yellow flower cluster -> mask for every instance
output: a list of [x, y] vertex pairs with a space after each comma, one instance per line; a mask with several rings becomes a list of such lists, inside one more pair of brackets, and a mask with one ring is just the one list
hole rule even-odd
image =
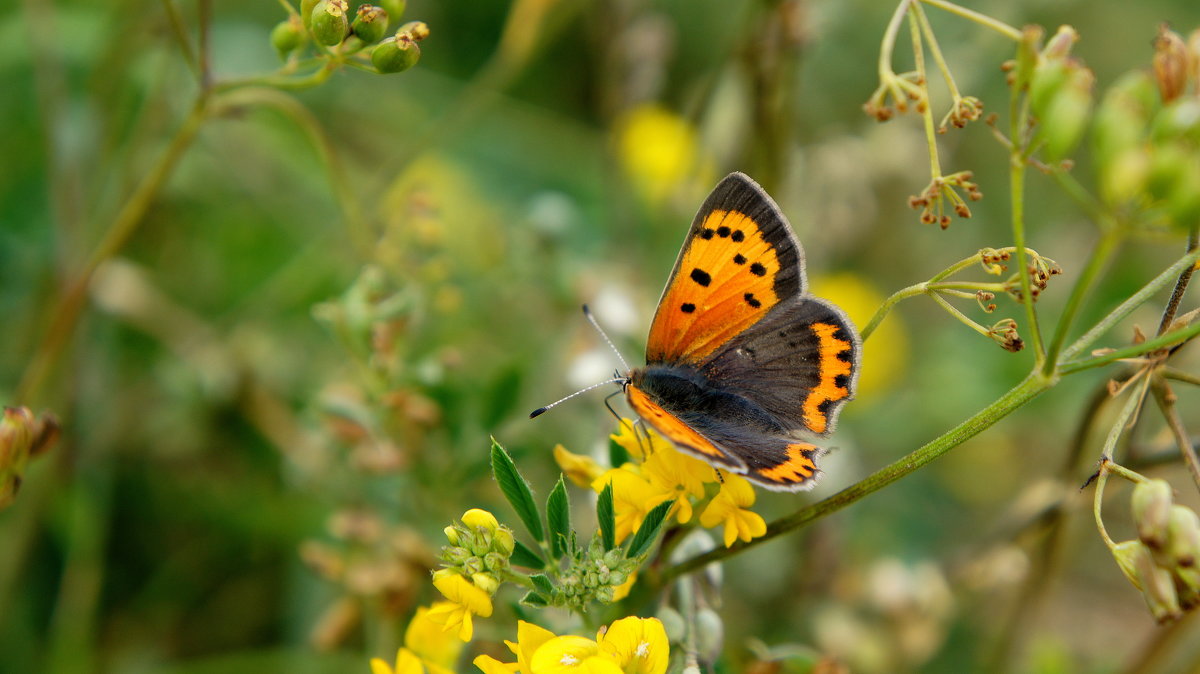
[[505, 663], [486, 655], [478, 656], [473, 663], [486, 674], [509, 674], [515, 672], [526, 674], [665, 674], [669, 660], [669, 647], [665, 629], [657, 618], [626, 617], [616, 621], [606, 629], [602, 627], [595, 640], [573, 635], [558, 636], [546, 629], [524, 621], [518, 622], [518, 642], [505, 642], [517, 659], [516, 663]]
[[704, 462], [681, 453], [668, 441], [652, 430], [640, 435], [630, 419], [622, 419], [619, 432], [610, 438], [626, 451], [632, 460], [619, 467], [605, 470], [589, 458], [573, 454], [559, 446], [555, 448], [555, 457], [563, 471], [575, 482], [599, 492], [611, 483], [613, 491], [617, 542], [622, 541], [640, 527], [647, 514], [656, 506], [668, 500], [674, 500], [673, 514], [682, 525], [693, 518], [695, 505], [703, 503], [709, 491], [709, 485], [719, 484], [717, 492], [706, 504], [699, 518], [701, 525], [710, 528], [724, 525], [724, 544], [729, 547], [737, 540], [748, 541], [765, 533], [766, 525], [762, 517], [748, 509], [755, 501], [755, 492], [745, 478], [715, 468]]

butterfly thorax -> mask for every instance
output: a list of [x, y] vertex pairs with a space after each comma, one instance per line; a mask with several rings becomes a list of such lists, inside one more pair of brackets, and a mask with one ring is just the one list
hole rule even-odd
[[700, 420], [721, 419], [734, 422], [748, 429], [752, 428], [763, 432], [776, 433], [785, 431], [784, 427], [758, 405], [738, 394], [721, 388], [696, 368], [686, 365], [651, 364], [630, 372], [628, 385], [638, 389], [656, 404], [685, 423], [699, 424]]

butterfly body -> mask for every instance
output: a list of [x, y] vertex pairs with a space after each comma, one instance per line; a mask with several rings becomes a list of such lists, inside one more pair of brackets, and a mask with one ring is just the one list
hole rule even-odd
[[803, 251], [778, 207], [752, 179], [735, 172], [718, 184], [695, 217], [659, 304], [647, 344], [647, 366], [631, 371], [624, 383], [626, 395], [637, 415], [684, 451], [776, 490], [810, 489], [817, 475], [816, 460], [823, 450], [807, 440], [830, 435], [842, 405], [853, 397], [862, 343], [852, 323], [837, 306], [806, 293]]

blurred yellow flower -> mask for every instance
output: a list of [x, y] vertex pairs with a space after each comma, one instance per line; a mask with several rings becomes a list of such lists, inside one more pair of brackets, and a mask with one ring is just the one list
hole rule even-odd
[[555, 461], [566, 476], [575, 484], [582, 487], [589, 487], [599, 477], [603, 474], [604, 470], [597, 462], [589, 457], [570, 452], [561, 444], [557, 444], [553, 450]]
[[624, 583], [614, 587], [613, 602], [619, 601], [628, 596], [637, 579], [637, 572], [630, 574]]
[[755, 502], [755, 493], [748, 481], [735, 475], [726, 474], [719, 492], [708, 505], [700, 517], [700, 524], [708, 529], [724, 522], [724, 544], [729, 548], [735, 540], [740, 539], [747, 542], [756, 537], [761, 536], [766, 533], [766, 524], [762, 517], [751, 511], [746, 509]]
[[[895, 310], [883, 321], [864, 345], [856, 396], [860, 400], [885, 392], [898, 380], [905, 370], [908, 354], [908, 336]], [[862, 277], [848, 272], [824, 277], [814, 277], [810, 283], [813, 294], [829, 300], [842, 308], [859, 329], [865, 326], [886, 298]]]
[[627, 418], [621, 418], [618, 432], [610, 435], [610, 439], [627, 452], [629, 456], [638, 462], [644, 461], [647, 455], [652, 453], [663, 447], [671, 447], [671, 443], [663, 438], [653, 431], [648, 430], [645, 434], [638, 433], [635, 429], [635, 421]]
[[640, 527], [646, 515], [657, 503], [661, 503], [663, 499], [653, 500], [662, 493], [654, 489], [650, 482], [634, 471], [630, 463], [621, 468], [611, 469], [607, 471], [592, 484], [592, 488], [599, 493], [607, 485], [612, 483], [616, 527], [615, 538], [618, 544]]
[[599, 646], [596, 642], [584, 637], [570, 635], [555, 637], [547, 641], [536, 650], [531, 661], [531, 674], [623, 674], [621, 666], [609, 656], [600, 652]]
[[451, 674], [462, 648], [462, 642], [451, 633], [444, 630], [442, 626], [432, 621], [429, 616], [430, 608], [420, 606], [406, 628], [404, 640], [405, 649], [417, 656], [430, 674]]
[[625, 171], [640, 192], [652, 203], [660, 203], [685, 181], [697, 179], [699, 171], [709, 160], [701, 155], [696, 131], [692, 124], [674, 112], [656, 104], [644, 104], [627, 111], [616, 125], [616, 142], [618, 158]]
[[598, 636], [599, 650], [615, 659], [625, 674], [665, 674], [669, 660], [669, 645], [664, 626], [657, 618], [626, 617], [616, 621]]
[[712, 467], [701, 461], [685, 455], [670, 446], [656, 450], [642, 465], [641, 470], [657, 493], [650, 504], [651, 507], [669, 499], [676, 499], [675, 509], [679, 523], [687, 523], [692, 517], [692, 505], [688, 497], [703, 498], [705, 493], [704, 482], [716, 480], [716, 474]]
[[420, 659], [406, 648], [401, 647], [398, 651], [394, 667], [379, 658], [373, 658], [370, 662], [372, 674], [424, 674], [424, 669]]
[[480, 655], [473, 660], [473, 664], [485, 674], [509, 674], [519, 671], [525, 671], [519, 669], [517, 663], [504, 663], [488, 655]]
[[434, 586], [450, 601], [434, 603], [428, 614], [428, 619], [441, 627], [445, 632], [456, 631], [459, 638], [465, 642], [471, 640], [473, 633], [472, 615], [487, 617], [492, 614], [493, 607], [489, 596], [485, 591], [477, 587], [461, 575], [451, 572], [439, 572], [434, 575]]

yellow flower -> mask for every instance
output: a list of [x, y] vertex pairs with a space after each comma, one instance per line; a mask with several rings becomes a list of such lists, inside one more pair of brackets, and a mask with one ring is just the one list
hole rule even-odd
[[[862, 363], [856, 397], [861, 400], [886, 391], [899, 380], [904, 371], [908, 356], [908, 342], [907, 333], [897, 314], [893, 311], [886, 317], [863, 347]], [[884, 296], [862, 277], [847, 272], [830, 276], [811, 279], [811, 292], [840, 306], [854, 323], [861, 330], [884, 301]]]
[[[513, 672], [520, 671], [524, 672], [524, 670], [519, 670], [517, 663], [504, 663], [490, 656], [484, 655], [480, 655], [473, 660], [473, 664], [485, 674], [510, 674]], [[372, 673], [376, 674], [382, 673]]]
[[490, 598], [487, 593], [473, 584], [461, 575], [451, 572], [439, 572], [434, 575], [434, 586], [450, 601], [434, 603], [428, 613], [428, 619], [441, 626], [444, 631], [457, 631], [458, 637], [465, 642], [471, 640], [473, 633], [472, 615], [491, 616], [493, 608]]
[[594, 482], [592, 486], [597, 492], [602, 491], [605, 486], [611, 483], [613, 490], [613, 500], [616, 524], [615, 539], [618, 544], [640, 527], [649, 510], [664, 499], [653, 500], [659, 494], [647, 480], [635, 472], [630, 463], [620, 468], [610, 469]]
[[461, 519], [464, 525], [472, 529], [483, 529], [494, 532], [500, 525], [494, 515], [485, 510], [479, 509], [470, 509], [464, 513]]
[[700, 518], [700, 524], [708, 529], [724, 522], [724, 544], [729, 548], [735, 540], [740, 539], [747, 542], [756, 537], [761, 536], [766, 533], [766, 524], [762, 517], [755, 513], [746, 509], [755, 502], [754, 490], [746, 480], [735, 475], [727, 474], [719, 492], [705, 509]]
[[547, 641], [534, 652], [530, 665], [532, 674], [623, 674], [622, 669], [613, 658], [600, 652], [599, 646], [596, 642], [583, 637], [569, 635], [556, 637]]
[[519, 671], [525, 674], [532, 672], [531, 663], [532, 658], [537, 649], [547, 642], [555, 637], [554, 633], [535, 624], [524, 621], [518, 621], [518, 639], [516, 643], [508, 641], [504, 642], [518, 658]]
[[380, 658], [373, 658], [370, 662], [372, 674], [424, 674], [424, 669], [420, 659], [406, 648], [401, 647], [398, 651], [394, 668]]
[[570, 452], [561, 444], [557, 444], [553, 450], [555, 461], [567, 477], [575, 484], [582, 487], [589, 487], [599, 476], [603, 474], [604, 470], [598, 463], [589, 457]]
[[627, 174], [642, 194], [653, 203], [661, 203], [684, 183], [696, 183], [712, 162], [701, 151], [696, 132], [692, 124], [674, 112], [658, 105], [646, 104], [629, 110], [617, 124], [617, 154]]
[[716, 480], [715, 470], [706, 463], [685, 455], [671, 447], [658, 449], [641, 465], [641, 470], [651, 484], [659, 493], [649, 505], [655, 505], [669, 499], [675, 499], [677, 516], [679, 523], [687, 523], [692, 517], [692, 506], [688, 497], [702, 498], [705, 493], [704, 482]]
[[426, 670], [432, 674], [451, 674], [462, 648], [462, 642], [452, 634], [444, 630], [442, 626], [431, 620], [429, 616], [430, 611], [429, 607], [419, 607], [406, 629], [404, 639], [405, 648], [420, 659]]
[[645, 619], [636, 617], [627, 617], [616, 621], [598, 637], [600, 650], [614, 658], [626, 674], [665, 674], [669, 661], [669, 644], [663, 624], [656, 618]]

